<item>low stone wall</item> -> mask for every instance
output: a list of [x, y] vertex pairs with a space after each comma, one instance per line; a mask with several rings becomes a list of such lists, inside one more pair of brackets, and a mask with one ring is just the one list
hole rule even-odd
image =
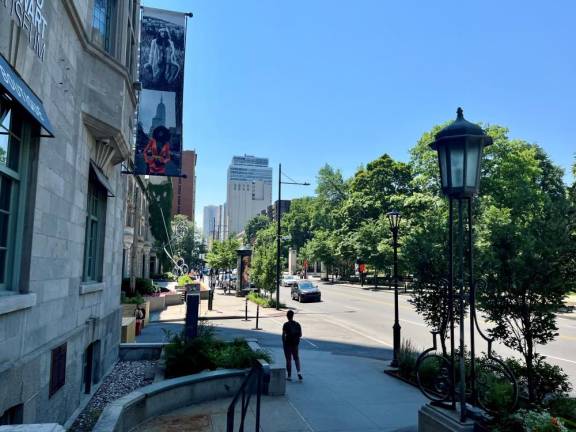
[[156, 360], [160, 359], [164, 347], [168, 343], [121, 343], [119, 350], [119, 359], [123, 361], [152, 360]]
[[92, 432], [121, 432], [128, 431], [147, 420], [170, 412], [183, 407], [221, 398], [232, 398], [239, 389], [246, 375], [246, 370], [217, 370], [163, 381], [141, 388], [120, 399], [108, 405], [103, 412]]
[[149, 308], [151, 312], [160, 311], [164, 309], [166, 305], [164, 296], [155, 296], [153, 297], [145, 297], [145, 300], [149, 302], [150, 304]]
[[[270, 380], [264, 384], [264, 394], [272, 396], [281, 396], [285, 394], [286, 390], [286, 371], [285, 367], [278, 364], [270, 364]], [[266, 351], [259, 344], [256, 339], [245, 339], [248, 345], [252, 351]]]
[[170, 306], [182, 304], [182, 298], [181, 294], [177, 293], [173, 293], [175, 294], [166, 294], [164, 297], [166, 306]]
[[0, 432], [65, 432], [65, 429], [61, 425], [57, 424], [26, 424], [24, 425], [0, 426]]

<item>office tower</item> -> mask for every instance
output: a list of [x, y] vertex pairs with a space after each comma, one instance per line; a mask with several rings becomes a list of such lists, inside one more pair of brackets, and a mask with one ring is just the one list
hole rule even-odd
[[226, 234], [236, 234], [244, 230], [246, 223], [252, 218], [268, 207], [272, 201], [272, 168], [268, 166], [268, 159], [245, 155], [243, 156], [234, 156], [228, 170], [226, 213], [227, 226], [226, 229]]
[[182, 174], [186, 175], [186, 178], [172, 178], [173, 191], [172, 212], [173, 215], [180, 214], [188, 216], [191, 221], [194, 222], [195, 202], [196, 182], [195, 169], [197, 158], [195, 151], [191, 150], [184, 150], [182, 153]]

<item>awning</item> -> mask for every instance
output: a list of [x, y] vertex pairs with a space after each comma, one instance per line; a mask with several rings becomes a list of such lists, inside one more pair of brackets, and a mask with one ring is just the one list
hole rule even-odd
[[108, 192], [107, 196], [110, 197], [115, 197], [113, 189], [108, 179], [96, 164], [91, 160], [90, 163], [90, 168], [93, 173], [98, 181]]
[[6, 60], [0, 54], [0, 87], [5, 89], [5, 91], [21, 105], [42, 127], [48, 133], [41, 135], [43, 137], [54, 137], [52, 126], [41, 101], [34, 93], [25, 82]]

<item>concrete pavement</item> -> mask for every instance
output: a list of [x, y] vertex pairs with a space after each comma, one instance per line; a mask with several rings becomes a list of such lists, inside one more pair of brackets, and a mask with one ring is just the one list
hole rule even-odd
[[[377, 431], [416, 430], [418, 409], [427, 401], [417, 389], [383, 373], [390, 357], [390, 350], [382, 347], [359, 347], [340, 327], [329, 329], [316, 329], [314, 338], [305, 338], [301, 343], [303, 382], [294, 381], [288, 382], [285, 396], [264, 398], [262, 406], [262, 430], [274, 432], [291, 431]], [[265, 330], [252, 330], [255, 326], [255, 305], [249, 302], [249, 321], [244, 321], [245, 299], [223, 294], [219, 289], [215, 297], [214, 311], [208, 311], [204, 300], [201, 304], [201, 316], [210, 320], [221, 339], [231, 339], [238, 336], [255, 338], [272, 354], [275, 363], [284, 364], [279, 333], [285, 316], [285, 311], [268, 310], [261, 308], [262, 321], [258, 324]], [[152, 321], [138, 338], [138, 342], [166, 341], [163, 329], [177, 331], [182, 329], [185, 310], [183, 306], [173, 306], [158, 314], [152, 315]], [[199, 430], [214, 431], [224, 430], [222, 418], [224, 407], [215, 403], [206, 407], [206, 414], [209, 418]], [[202, 407], [191, 407], [179, 412], [171, 413], [170, 422], [178, 421], [178, 414], [182, 420], [198, 414]], [[152, 428], [142, 430], [161, 430]]]

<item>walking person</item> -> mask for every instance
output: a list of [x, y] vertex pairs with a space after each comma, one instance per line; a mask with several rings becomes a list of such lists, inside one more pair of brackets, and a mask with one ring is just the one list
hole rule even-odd
[[302, 336], [302, 332], [300, 324], [293, 320], [294, 313], [291, 309], [287, 313], [287, 317], [288, 321], [283, 325], [282, 336], [283, 346], [286, 362], [287, 380], [291, 381], [291, 370], [292, 357], [295, 363], [298, 377], [300, 381], [303, 379], [301, 372], [301, 365], [299, 355], [299, 343]]

